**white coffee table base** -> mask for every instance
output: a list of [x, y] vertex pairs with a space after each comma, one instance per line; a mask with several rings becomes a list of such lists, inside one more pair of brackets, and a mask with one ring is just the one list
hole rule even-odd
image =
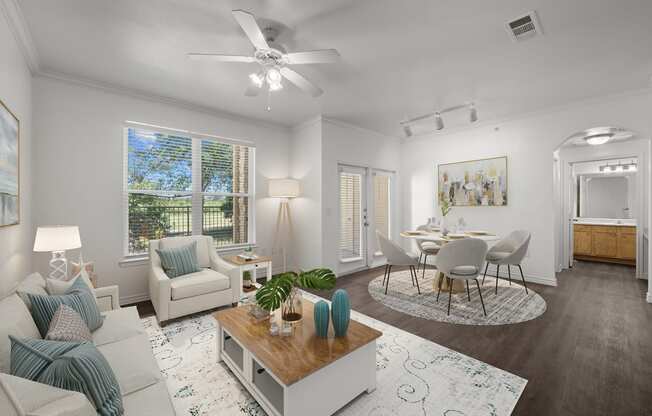
[[269, 415], [278, 416], [326, 416], [331, 415], [362, 393], [374, 391], [376, 387], [376, 344], [375, 340], [288, 386], [284, 385], [274, 374], [270, 373], [260, 361], [237, 340], [229, 335], [217, 322], [217, 359], [224, 362]]

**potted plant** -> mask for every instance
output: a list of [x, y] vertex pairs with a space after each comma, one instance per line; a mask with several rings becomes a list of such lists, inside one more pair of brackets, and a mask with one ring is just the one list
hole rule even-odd
[[271, 312], [281, 307], [281, 313], [283, 321], [294, 322], [301, 320], [303, 315], [301, 294], [299, 288], [326, 290], [334, 288], [336, 279], [334, 273], [329, 269], [323, 268], [319, 268], [303, 272], [288, 272], [277, 275], [263, 285], [256, 293], [256, 300], [258, 305], [262, 308]]
[[248, 289], [252, 287], [251, 271], [248, 270], [243, 272], [243, 287]]

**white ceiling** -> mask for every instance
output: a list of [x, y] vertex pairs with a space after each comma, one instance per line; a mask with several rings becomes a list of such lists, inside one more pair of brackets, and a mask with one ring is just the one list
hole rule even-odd
[[[481, 120], [506, 117], [593, 96], [647, 87], [652, 73], [652, 0], [504, 0], [500, 1], [444, 0], [287, 0], [265, 1], [169, 0], [19, 0], [38, 53], [42, 70], [62, 73], [194, 103], [220, 110], [291, 126], [320, 114], [391, 135], [400, 136], [398, 121], [437, 109], [474, 100]], [[272, 112], [266, 112], [265, 97], [250, 98], [242, 95], [257, 64], [230, 64], [190, 61], [184, 56], [188, 52], [252, 53], [251, 46], [229, 12], [237, 8], [248, 10], [258, 17], [278, 21], [289, 27], [282, 39], [289, 51], [336, 47], [343, 58], [338, 64], [301, 66], [298, 70], [326, 90], [323, 96], [315, 100], [290, 86], [273, 95]], [[503, 23], [531, 10], [537, 10], [545, 36], [518, 43], [511, 42]]]

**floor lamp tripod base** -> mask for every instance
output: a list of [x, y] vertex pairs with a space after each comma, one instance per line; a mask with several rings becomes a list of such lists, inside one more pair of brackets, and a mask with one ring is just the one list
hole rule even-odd
[[64, 280], [68, 277], [67, 268], [67, 260], [65, 257], [65, 251], [53, 251], [51, 260], [49, 261], [50, 271], [48, 277], [53, 279]]

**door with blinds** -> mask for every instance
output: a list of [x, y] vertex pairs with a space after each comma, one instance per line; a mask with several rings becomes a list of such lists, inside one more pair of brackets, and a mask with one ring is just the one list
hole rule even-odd
[[340, 230], [339, 256], [340, 262], [345, 264], [346, 269], [364, 268], [367, 264], [367, 238], [366, 234], [367, 218], [366, 192], [367, 186], [367, 168], [339, 165], [339, 208]]
[[375, 235], [376, 230], [387, 236], [392, 236], [392, 229], [393, 209], [392, 204], [394, 180], [392, 172], [374, 169], [344, 165], [339, 165], [339, 205], [340, 233], [339, 254], [340, 264], [339, 273], [345, 273], [371, 266], [375, 266], [383, 260], [378, 248]]

